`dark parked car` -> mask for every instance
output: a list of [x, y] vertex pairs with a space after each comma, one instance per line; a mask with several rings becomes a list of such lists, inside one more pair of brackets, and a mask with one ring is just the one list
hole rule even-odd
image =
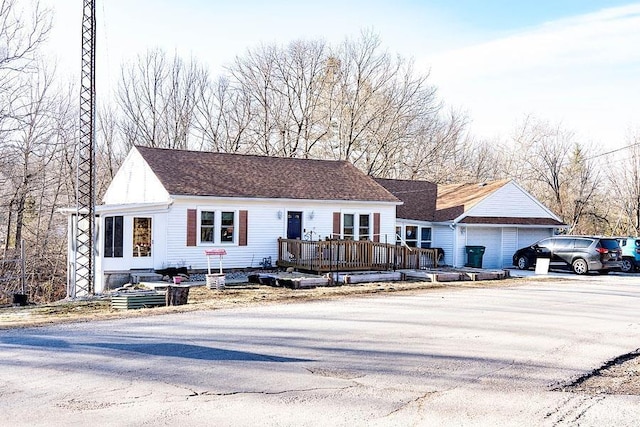
[[626, 237], [624, 238], [619, 238], [618, 240], [621, 247], [622, 253], [622, 259], [621, 270], [624, 272], [632, 272], [637, 270], [640, 266], [640, 237]]
[[527, 269], [536, 265], [536, 258], [550, 258], [550, 266], [570, 266], [576, 274], [584, 274], [590, 271], [597, 271], [605, 275], [612, 270], [620, 269], [622, 264], [621, 248], [617, 239], [591, 236], [556, 236], [543, 239], [530, 246], [517, 250], [513, 256], [513, 265], [521, 269]]

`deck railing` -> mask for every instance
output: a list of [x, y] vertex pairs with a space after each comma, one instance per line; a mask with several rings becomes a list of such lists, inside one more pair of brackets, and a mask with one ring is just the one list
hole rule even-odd
[[318, 272], [369, 270], [386, 271], [384, 270], [434, 268], [438, 267], [438, 251], [434, 249], [428, 249], [381, 243], [369, 241], [335, 240], [310, 241], [294, 239], [280, 239], [278, 241], [278, 258], [277, 265], [282, 268], [293, 267], [297, 269]]

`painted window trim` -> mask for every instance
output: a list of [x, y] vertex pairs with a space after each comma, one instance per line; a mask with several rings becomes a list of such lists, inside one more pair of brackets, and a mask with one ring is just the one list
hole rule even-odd
[[345, 240], [345, 235], [344, 231], [345, 225], [345, 215], [353, 215], [354, 220], [353, 223], [353, 240], [360, 240], [360, 215], [368, 216], [369, 220], [368, 231], [368, 237], [367, 241], [375, 241], [373, 236], [374, 230], [374, 224], [376, 212], [372, 211], [354, 210], [356, 211], [340, 211], [340, 238]]
[[[216, 237], [216, 227], [218, 223], [217, 218], [217, 213], [215, 209], [209, 209], [203, 208], [197, 210], [196, 221], [196, 246], [210, 246], [215, 245]], [[202, 212], [213, 212], [213, 222], [212, 233], [213, 241], [206, 241], [204, 242], [201, 240], [202, 236]]]
[[345, 240], [347, 239], [347, 234], [345, 233], [346, 225], [345, 217], [349, 215], [353, 218], [352, 225], [351, 223], [352, 234], [349, 235], [352, 240], [356, 241], [358, 236], [357, 232], [358, 228], [356, 224], [358, 220], [358, 214], [353, 212], [341, 212], [341, 238]]
[[[420, 248], [424, 248], [423, 243], [428, 242], [429, 244], [428, 248], [432, 248], [433, 238], [433, 227], [429, 226], [420, 226], [419, 229], [419, 235], [418, 244]], [[423, 233], [423, 229], [430, 229], [430, 234], [431, 238], [428, 240], [423, 240], [422, 237]]]
[[[407, 243], [409, 242], [416, 243], [416, 247], [421, 248], [423, 243], [424, 242], [428, 242], [432, 248], [433, 240], [433, 226], [422, 226], [418, 224], [412, 223], [405, 223], [400, 225], [396, 225], [396, 230], [400, 227], [400, 235], [403, 239], [401, 241], [397, 241], [396, 244], [403, 241]], [[406, 227], [415, 227], [417, 230], [415, 238], [407, 239], [406, 232]], [[422, 230], [426, 228], [431, 229], [431, 240], [422, 240]]]
[[[240, 217], [240, 210], [231, 208], [199, 206], [196, 213], [196, 246], [202, 247], [221, 246], [238, 246], [239, 225]], [[201, 212], [214, 212], [213, 242], [205, 242], [201, 241]], [[233, 212], [234, 216], [233, 218], [234, 224], [233, 241], [221, 241], [222, 225], [222, 212]]]
[[[104, 217], [104, 222], [103, 226], [104, 232], [104, 242], [103, 244], [104, 258], [124, 258], [124, 235], [125, 223], [123, 215], [110, 215]], [[109, 252], [107, 249], [107, 241], [108, 241], [106, 233], [107, 229], [107, 221], [109, 218], [112, 222], [112, 230], [111, 247]], [[117, 218], [120, 218], [120, 230], [119, 234], [116, 234], [116, 222]], [[120, 242], [120, 251], [119, 256], [116, 252], [116, 240]]]
[[372, 211], [368, 213], [360, 213], [356, 216], [358, 216], [358, 240], [362, 240], [361, 237], [361, 229], [362, 227], [360, 222], [361, 218], [361, 217], [365, 216], [368, 217], [367, 234], [366, 232], [367, 239], [364, 240], [373, 241], [372, 226], [373, 219], [374, 215]]
[[[420, 229], [419, 225], [415, 224], [405, 224], [403, 228], [403, 238], [408, 247], [419, 247], [420, 240], [418, 234], [419, 236]], [[415, 228], [415, 236], [411, 237], [407, 236], [407, 228], [410, 227]], [[416, 243], [414, 245], [410, 244], [412, 243]]]

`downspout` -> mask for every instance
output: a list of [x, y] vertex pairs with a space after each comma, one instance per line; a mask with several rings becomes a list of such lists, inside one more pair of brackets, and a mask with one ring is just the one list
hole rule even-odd
[[449, 228], [451, 229], [453, 234], [452, 245], [452, 266], [455, 267], [457, 266], [458, 252], [458, 243], [457, 224], [454, 220], [453, 222], [449, 224]]

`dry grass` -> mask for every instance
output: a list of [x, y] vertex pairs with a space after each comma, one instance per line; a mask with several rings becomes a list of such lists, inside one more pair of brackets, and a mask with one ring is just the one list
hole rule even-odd
[[387, 282], [304, 289], [292, 289], [254, 284], [244, 284], [228, 286], [224, 291], [211, 290], [204, 286], [190, 288], [188, 305], [166, 307], [146, 308], [134, 310], [122, 310], [112, 309], [108, 298], [96, 299], [88, 301], [69, 301], [65, 300], [50, 304], [21, 307], [9, 307], [0, 309], [0, 329], [17, 328], [39, 326], [70, 322], [84, 322], [100, 320], [158, 315], [199, 310], [212, 310], [265, 304], [298, 302], [395, 293], [424, 292], [445, 287], [453, 289], [471, 287], [498, 287], [511, 286], [524, 283], [523, 279], [509, 279], [498, 281], [433, 283], [422, 281]]

